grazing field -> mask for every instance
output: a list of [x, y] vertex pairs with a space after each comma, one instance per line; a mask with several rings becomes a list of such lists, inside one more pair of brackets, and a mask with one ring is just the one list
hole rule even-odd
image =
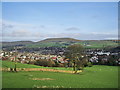
[[[78, 74], [72, 74], [56, 72], [51, 72], [33, 71], [29, 71], [11, 72], [3, 72], [3, 80], [2, 78], [3, 84], [3, 88], [117, 88], [118, 86], [118, 67], [114, 66], [95, 65], [94, 65], [93, 67], [86, 67], [82, 73]], [[29, 65], [33, 68], [34, 65]], [[66, 69], [65, 67], [64, 70]], [[25, 65], [24, 63], [23, 65]], [[27, 65], [26, 66], [27, 68]]]
[[[17, 64], [17, 68], [42, 68], [51, 69], [64, 70], [72, 70], [72, 68], [58, 67], [46, 67], [40, 66], [29, 64], [25, 64], [17, 63], [16, 66]], [[5, 68], [14, 68], [15, 66], [15, 62], [5, 61], [1, 61], [0, 59], [0, 63], [2, 63], [2, 67]]]
[[[28, 48], [35, 48], [42, 47], [40, 48], [45, 47], [68, 47], [69, 45], [76, 44], [81, 44], [82, 45], [86, 48], [98, 48], [111, 47], [109, 46], [114, 47], [118, 46], [118, 43], [114, 41], [110, 40], [109, 41], [105, 40], [81, 40], [66, 38], [67, 39], [64, 38], [60, 38], [62, 39], [58, 38], [60, 39], [54, 38], [52, 39], [48, 39], [38, 42], [36, 42], [32, 43], [34, 42], [28, 43], [28, 41], [26, 45], [25, 43], [25, 47]], [[19, 43], [21, 42], [16, 42]], [[8, 43], [7, 45], [9, 45]]]
[[103, 41], [105, 40], [101, 41], [103, 40], [99, 41], [100, 40], [96, 41], [83, 41], [78, 44], [85, 45], [83, 44], [88, 43], [86, 44], [90, 46], [84, 46], [87, 48], [99, 48], [110, 47], [114, 47], [118, 46], [118, 43], [116, 43], [112, 41]]

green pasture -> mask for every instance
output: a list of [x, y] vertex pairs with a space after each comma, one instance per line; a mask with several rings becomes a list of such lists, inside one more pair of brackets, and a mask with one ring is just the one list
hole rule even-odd
[[85, 45], [83, 44], [88, 43], [86, 44], [91, 46], [84, 46], [87, 48], [101, 48], [110, 47], [114, 47], [118, 46], [118, 43], [116, 43], [112, 41], [82, 41], [78, 44]]
[[[99, 40], [97, 41], [83, 41], [71, 43], [72, 42], [44, 42], [31, 44], [27, 44], [26, 47], [31, 48], [45, 47], [66, 47], [72, 44], [81, 44], [82, 45], [86, 48], [99, 48], [110, 47], [114, 47], [118, 46], [118, 43], [116, 43], [112, 41], [109, 41]], [[86, 44], [91, 46], [84, 46], [84, 43], [85, 44]]]
[[[30, 71], [26, 72], [28, 71], [11, 72], [3, 72], [2, 74], [2, 78], [3, 84], [2, 82], [3, 88], [37, 88], [35, 87], [42, 88], [117, 88], [118, 86], [118, 67], [116, 66], [109, 66], [99, 65], [95, 65], [92, 67], [86, 67], [82, 73], [78, 74], [70, 74], [66, 73], [54, 72]], [[23, 68], [38, 68], [39, 66], [24, 64], [20, 64], [20, 63], [16, 65]], [[49, 78], [53, 80], [34, 80], [33, 78], [41, 79], [45, 78]], [[10, 63], [11, 62], [3, 61], [3, 64], [8, 63], [5, 65], [12, 66]], [[39, 68], [43, 68], [42, 66]], [[67, 70], [65, 67], [64, 70], [66, 69]], [[46, 67], [49, 68], [51, 67]]]
[[[64, 70], [72, 70], [72, 68], [58, 67], [46, 67], [40, 66], [29, 64], [24, 64], [18, 63], [16, 64], [17, 68], [46, 68], [51, 69]], [[2, 63], [2, 67], [5, 68], [14, 68], [15, 66], [15, 62], [7, 61], [1, 61], [0, 59], [0, 63]]]

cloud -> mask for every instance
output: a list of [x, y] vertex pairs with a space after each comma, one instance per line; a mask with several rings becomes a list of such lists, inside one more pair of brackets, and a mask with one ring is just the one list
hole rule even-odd
[[[108, 39], [109, 38], [109, 39], [113, 39], [114, 38], [115, 39], [119, 35], [115, 33], [107, 33], [107, 32], [104, 32], [104, 33], [94, 32], [94, 33], [93, 32], [83, 36], [86, 36], [86, 38], [91, 39], [91, 40], [104, 40], [104, 39]], [[111, 38], [110, 38], [111, 37]]]
[[11, 34], [11, 36], [18, 37], [27, 37], [32, 33], [30, 31], [26, 30], [15, 30], [17, 31], [13, 31]]
[[33, 33], [32, 31], [26, 30], [14, 30], [14, 31], [7, 33], [3, 32], [3, 37], [22, 37], [20, 38], [24, 37], [28, 38], [29, 37], [38, 37], [43, 36], [38, 32]]
[[97, 33], [62, 33], [50, 34], [46, 34], [44, 35], [46, 39], [47, 38], [65, 38], [66, 37], [73, 38], [81, 40], [103, 40], [108, 38], [111, 39], [109, 38], [110, 36], [112, 40], [114, 37], [114, 40], [117, 36], [117, 34], [109, 33], [99, 33], [95, 32]]
[[8, 25], [4, 23], [2, 25], [3, 30], [4, 29], [9, 28], [13, 28], [15, 26], [8, 24]]
[[94, 19], [99, 18], [99, 16], [97, 15], [92, 15], [91, 18]]
[[27, 24], [21, 23], [23, 24], [19, 23], [10, 21], [3, 20], [1, 23], [2, 25], [0, 26], [4, 27], [2, 29], [2, 35], [4, 38], [7, 37], [12, 37], [10, 38], [15, 37], [22, 37], [20, 38], [27, 37], [25, 38], [32, 37], [43, 37], [42, 33], [40, 32], [44, 31], [42, 29], [46, 27], [43, 25], [39, 25]]
[[2, 30], [2, 19], [0, 19], [0, 33]]
[[71, 31], [80, 30], [79, 28], [75, 27], [70, 27], [65, 30]]
[[[70, 27], [66, 29], [61, 29], [65, 31], [59, 31], [61, 28], [59, 27], [55, 28], [54, 26], [50, 27], [47, 24], [47, 28], [46, 25], [35, 25], [29, 24], [19, 23], [8, 21], [3, 21], [4, 27], [5, 27], [2, 33], [0, 33], [1, 36], [3, 36], [3, 40], [6, 41], [25, 40], [34, 41], [38, 41], [48, 38], [65, 38], [65, 37], [78, 39], [81, 40], [101, 40], [109, 38], [116, 38], [118, 36], [115, 31], [118, 31], [116, 30], [112, 30], [115, 32], [92, 32], [82, 33], [81, 31], [79, 32], [80, 29], [77, 27]], [[73, 32], [73, 31], [77, 31], [78, 32]], [[70, 31], [72, 32], [67, 32]], [[57, 30], [58, 29], [58, 32]]]
[[105, 32], [101, 33], [103, 32], [99, 33], [101, 32], [93, 32], [90, 34], [97, 35], [110, 35], [114, 33]]
[[46, 28], [45, 27], [45, 25], [36, 25], [23, 23], [14, 22], [10, 21], [2, 20], [2, 24], [3, 30], [8, 30], [6, 31], [11, 30], [25, 29], [30, 29], [28, 30], [36, 29], [40, 29], [38, 30]]
[[45, 26], [44, 25], [40, 25], [40, 28], [45, 28]]
[[110, 38], [106, 38], [104, 39], [114, 40], [118, 39], [118, 37], [108, 37]]
[[10, 34], [3, 38], [3, 40], [9, 40], [7, 41], [12, 40], [12, 41], [17, 40], [15, 41], [19, 40], [17, 41], [22, 40], [37, 41], [38, 41], [48, 38], [73, 38], [81, 40], [99, 40], [112, 39], [116, 39], [117, 35], [118, 34], [100, 34], [86, 33], [51, 33], [53, 34], [45, 33], [39, 33], [35, 32], [37, 33], [32, 33], [26, 30], [27, 31], [21, 30], [17, 30], [17, 33], [16, 31]]

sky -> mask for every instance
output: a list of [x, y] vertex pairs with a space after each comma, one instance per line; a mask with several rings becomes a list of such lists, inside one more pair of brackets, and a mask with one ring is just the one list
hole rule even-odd
[[2, 40], [5, 41], [29, 41], [39, 41], [48, 38], [73, 38], [81, 40], [100, 40], [113, 39], [117, 39], [118, 37], [118, 3], [116, 2], [3, 2], [2, 5], [2, 17], [0, 20], [2, 20]]

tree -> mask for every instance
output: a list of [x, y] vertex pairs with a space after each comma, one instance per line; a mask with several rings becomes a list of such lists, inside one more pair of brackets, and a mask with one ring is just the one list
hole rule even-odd
[[108, 65], [113, 66], [117, 66], [117, 62], [116, 62], [118, 59], [118, 57], [114, 55], [110, 55], [108, 58]]
[[87, 63], [87, 59], [85, 54], [83, 46], [82, 46], [78, 44], [73, 44], [75, 45], [72, 45], [68, 47], [66, 52], [65, 53], [66, 58], [67, 58], [71, 61], [73, 65], [71, 66], [73, 66], [73, 70], [74, 70], [76, 74], [78, 70], [83, 70], [84, 65]]

